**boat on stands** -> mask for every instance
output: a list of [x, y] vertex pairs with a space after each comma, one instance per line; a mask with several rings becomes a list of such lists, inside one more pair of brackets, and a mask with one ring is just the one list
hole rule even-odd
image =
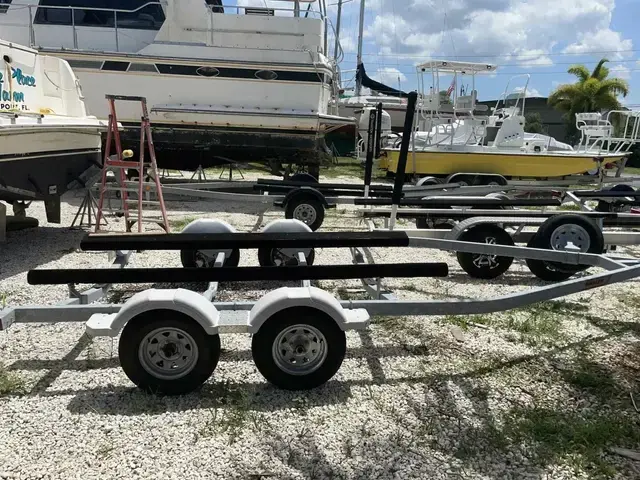
[[[423, 101], [418, 104], [412, 140], [413, 148], [406, 166], [406, 173], [437, 178], [450, 178], [454, 175], [465, 183], [492, 181], [491, 175], [512, 179], [534, 178], [539, 179], [566, 177], [573, 175], [603, 173], [604, 169], [617, 169], [620, 173], [632, 147], [639, 139], [638, 113], [629, 111], [610, 112], [606, 115], [596, 113], [578, 114], [576, 120], [578, 129], [582, 135], [580, 142], [574, 149], [549, 137], [528, 135], [524, 132], [525, 122], [524, 111], [529, 75], [525, 75], [526, 83], [515, 97], [510, 92], [511, 79], [492, 113], [487, 116], [477, 116], [475, 74], [496, 70], [494, 65], [447, 61], [430, 61], [417, 67]], [[393, 146], [384, 150], [379, 166], [391, 173], [396, 173], [400, 147]], [[439, 81], [447, 75], [452, 76], [453, 98], [440, 95]], [[467, 74], [474, 85], [468, 95], [457, 95], [456, 87]], [[618, 115], [625, 126], [621, 135], [616, 136], [613, 121], [613, 115]], [[425, 75], [432, 75], [431, 89], [425, 92]], [[514, 104], [508, 105], [507, 99], [515, 100]]]
[[42, 55], [32, 49], [0, 40], [0, 200], [12, 204], [16, 215], [23, 216], [27, 203], [34, 200], [45, 201], [48, 222], [60, 223], [60, 196], [70, 190], [94, 183], [91, 178], [101, 171], [101, 134], [106, 131], [106, 124], [93, 116], [88, 116], [80, 84], [68, 62], [56, 57]]
[[[109, 4], [87, 0], [43, 0], [39, 2], [11, 1], [0, 16], [0, 31], [4, 39], [29, 45], [41, 52], [67, 60], [82, 82], [89, 111], [100, 118], [109, 116], [104, 94], [147, 97], [158, 162], [160, 168], [194, 170], [224, 163], [229, 160], [295, 163], [316, 166], [329, 155], [324, 137], [328, 132], [346, 125], [355, 125], [355, 119], [339, 116], [328, 107], [338, 90], [333, 81], [337, 66], [327, 55], [327, 21], [322, 0], [318, 11], [314, 9], [315, 0], [285, 0], [291, 8], [276, 8], [224, 5], [221, 0], [164, 0], [160, 2], [141, 0], [121, 0]], [[139, 113], [134, 107], [123, 104], [119, 109], [119, 120], [125, 129], [123, 142], [138, 142], [140, 129]]]

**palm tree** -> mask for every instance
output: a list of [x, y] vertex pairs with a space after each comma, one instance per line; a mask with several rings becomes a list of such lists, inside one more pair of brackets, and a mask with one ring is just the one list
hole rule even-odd
[[565, 113], [569, 126], [569, 130], [571, 134], [575, 133], [575, 113], [598, 112], [621, 109], [621, 105], [618, 99], [619, 94], [626, 98], [629, 92], [629, 85], [625, 80], [618, 78], [608, 78], [610, 71], [605, 65], [609, 59], [603, 58], [591, 73], [584, 65], [572, 65], [567, 72], [578, 77], [578, 83], [561, 85], [549, 96], [548, 104]]

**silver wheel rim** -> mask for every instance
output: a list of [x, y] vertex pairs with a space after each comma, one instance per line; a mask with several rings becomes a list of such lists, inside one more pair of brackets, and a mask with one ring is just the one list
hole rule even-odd
[[273, 343], [272, 348], [272, 357], [279, 369], [288, 374], [299, 376], [310, 374], [319, 368], [324, 362], [327, 356], [327, 343], [323, 334], [317, 329], [311, 326], [302, 324], [298, 324], [287, 328], [280, 332]]
[[[499, 266], [497, 259], [497, 255], [477, 255], [473, 257], [473, 264], [479, 269], [487, 269], [485, 268], [493, 269]], [[485, 244], [497, 244], [496, 237], [485, 237]]]
[[138, 353], [140, 363], [146, 372], [159, 379], [175, 380], [183, 377], [192, 371], [198, 359], [198, 350], [196, 342], [188, 333], [181, 329], [169, 327], [162, 327], [154, 330], [146, 335], [140, 343]]
[[317, 215], [315, 209], [311, 205], [307, 204], [299, 204], [294, 210], [293, 215], [294, 219], [296, 219], [308, 225], [310, 225], [315, 222]]
[[571, 244], [578, 248], [583, 253], [588, 252], [591, 244], [590, 237], [587, 231], [582, 227], [576, 224], [564, 224], [554, 230], [550, 238], [550, 242], [552, 250], [572, 250], [567, 248]]

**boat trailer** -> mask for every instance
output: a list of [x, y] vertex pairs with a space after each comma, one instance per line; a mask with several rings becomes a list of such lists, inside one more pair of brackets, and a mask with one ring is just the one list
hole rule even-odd
[[[403, 232], [301, 232], [267, 233], [123, 235], [90, 235], [81, 242], [84, 251], [110, 250], [111, 268], [77, 269], [36, 269], [28, 272], [28, 282], [33, 285], [69, 284], [70, 297], [59, 305], [7, 307], [0, 312], [0, 330], [5, 330], [15, 323], [85, 322], [87, 335], [115, 338], [119, 335], [119, 357], [122, 368], [131, 381], [145, 391], [164, 394], [185, 394], [198, 388], [212, 375], [220, 356], [220, 335], [226, 333], [248, 333], [252, 335], [252, 355], [257, 368], [268, 381], [281, 388], [293, 390], [312, 389], [330, 380], [338, 370], [346, 354], [346, 331], [366, 329], [373, 315], [408, 316], [463, 315], [498, 312], [640, 277], [640, 262], [635, 259], [610, 259], [605, 255], [413, 237]], [[446, 277], [449, 269], [445, 263], [376, 264], [367, 262], [367, 249], [372, 247], [434, 248], [487, 255], [508, 256], [561, 264], [567, 267], [597, 266], [608, 271], [496, 298], [477, 300], [401, 300], [383, 287], [382, 277]], [[133, 249], [193, 251], [204, 249], [216, 259], [204, 268], [126, 268]], [[215, 300], [220, 282], [246, 282], [263, 280], [299, 282], [299, 286], [284, 286], [271, 291], [256, 301], [219, 302]], [[138, 293], [122, 304], [94, 303], [106, 298], [113, 283], [145, 283], [158, 282], [206, 282], [207, 288], [201, 292], [178, 288], [151, 288]], [[235, 250], [255, 248], [271, 251], [287, 250], [297, 261], [257, 267], [228, 266], [227, 262]], [[370, 300], [343, 300], [311, 284], [311, 280], [360, 278]], [[350, 248], [352, 264], [313, 266], [306, 263], [314, 249], [325, 246]], [[87, 290], [77, 291], [78, 283], [97, 284]]]

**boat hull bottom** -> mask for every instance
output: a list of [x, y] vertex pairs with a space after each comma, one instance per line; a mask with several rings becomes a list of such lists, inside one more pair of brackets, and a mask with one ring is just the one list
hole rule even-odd
[[[415, 152], [415, 169], [413, 162], [413, 153], [409, 152], [406, 168], [406, 174], [432, 175], [446, 176], [457, 173], [483, 173], [501, 175], [505, 177], [538, 178], [561, 177], [586, 173], [598, 167], [598, 163], [594, 157], [584, 156], [553, 155], [543, 154], [512, 154], [425, 152]], [[399, 151], [393, 150], [386, 150], [386, 157], [380, 159], [379, 166], [391, 173], [397, 172]], [[606, 160], [612, 163], [621, 160], [622, 156]]]
[[18, 201], [44, 200], [46, 209], [48, 221], [52, 223], [60, 223], [60, 196], [68, 191], [81, 187], [84, 181], [84, 175], [92, 169], [99, 172], [99, 168], [102, 163], [101, 152], [96, 149], [92, 151], [74, 151], [44, 152], [27, 154], [10, 158], [3, 158], [0, 162], [0, 200], [12, 204]]
[[[199, 167], [208, 168], [227, 164], [229, 160], [240, 163], [256, 162], [271, 165], [293, 164], [302, 165], [318, 165], [327, 164], [331, 159], [330, 152], [323, 137], [316, 132], [281, 131], [277, 130], [222, 129], [172, 126], [165, 126], [156, 124], [152, 126], [152, 131], [158, 166], [162, 169], [196, 171]], [[125, 130], [121, 132], [123, 148], [131, 148], [135, 152], [139, 149], [140, 133], [139, 125], [123, 124]], [[106, 139], [106, 134], [103, 138], [103, 146]]]

